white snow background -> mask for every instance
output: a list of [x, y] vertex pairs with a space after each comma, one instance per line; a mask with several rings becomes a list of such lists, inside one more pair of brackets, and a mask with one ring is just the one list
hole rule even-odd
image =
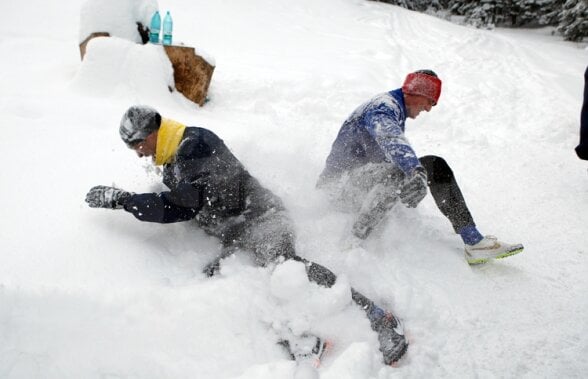
[[[120, 38], [94, 39], [82, 64], [78, 52], [81, 1], [0, 1], [4, 16], [0, 28], [0, 150], [4, 158], [0, 179], [0, 378], [293, 378], [296, 366], [276, 343], [275, 326], [289, 326], [295, 332], [309, 331], [333, 339], [334, 347], [319, 369], [320, 378], [582, 378], [588, 373], [588, 181], [587, 164], [575, 157], [587, 50], [541, 30], [476, 30], [389, 5], [358, 0], [159, 1], [159, 11], [170, 10], [174, 21], [174, 38], [211, 55], [216, 65], [207, 103], [201, 108], [167, 89], [173, 73], [160, 47], [136, 45]], [[215, 131], [260, 181], [283, 198], [296, 224], [298, 254], [333, 269], [340, 276], [337, 285], [327, 290], [307, 282], [298, 264], [284, 264], [273, 271], [256, 267], [242, 254], [226, 260], [220, 276], [206, 279], [200, 269], [219, 252], [220, 245], [188, 222], [170, 225], [141, 223], [126, 212], [90, 209], [83, 200], [88, 189], [97, 184], [115, 185], [134, 192], [162, 190], [160, 178], [147, 160], [138, 159], [118, 138], [118, 124], [123, 112], [132, 104], [151, 104], [167, 117]], [[313, 188], [341, 123], [360, 104], [375, 94], [400, 87], [406, 73], [423, 68], [435, 69], [444, 82], [439, 106], [407, 123], [407, 135], [419, 155], [441, 154], [452, 166], [481, 232], [526, 245], [523, 254], [472, 268], [463, 260], [463, 244], [428, 196], [416, 210], [397, 209], [363, 248], [342, 252], [341, 242], [350, 218], [330, 208], [324, 195]], [[404, 319], [412, 345], [398, 369], [382, 365], [377, 340], [363, 313], [349, 302], [350, 284]]]

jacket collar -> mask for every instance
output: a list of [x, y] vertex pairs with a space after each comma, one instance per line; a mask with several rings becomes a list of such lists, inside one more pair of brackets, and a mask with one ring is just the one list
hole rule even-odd
[[161, 125], [158, 132], [155, 159], [155, 165], [161, 165], [169, 163], [174, 159], [180, 142], [183, 136], [186, 126], [176, 121], [170, 119], [162, 118]]

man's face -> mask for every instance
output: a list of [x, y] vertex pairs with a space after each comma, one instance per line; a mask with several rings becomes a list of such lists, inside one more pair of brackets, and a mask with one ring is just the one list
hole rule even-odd
[[426, 97], [417, 95], [406, 95], [405, 101], [408, 114], [408, 117], [414, 119], [421, 113], [419, 112], [425, 111], [429, 112], [434, 105], [434, 101]]
[[154, 158], [155, 157], [157, 141], [157, 132], [153, 132], [143, 141], [136, 143], [130, 147], [136, 152], [139, 157], [145, 157], [145, 156]]

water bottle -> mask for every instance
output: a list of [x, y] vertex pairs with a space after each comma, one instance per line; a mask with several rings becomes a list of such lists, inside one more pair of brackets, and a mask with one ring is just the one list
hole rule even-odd
[[172, 43], [172, 38], [173, 22], [169, 11], [167, 11], [163, 24], [163, 44], [166, 45], [171, 45]]
[[152, 17], [150, 26], [150, 30], [149, 39], [151, 43], [155, 43], [155, 44], [159, 43], [159, 35], [161, 28], [161, 18], [159, 12], [160, 11], [156, 11]]

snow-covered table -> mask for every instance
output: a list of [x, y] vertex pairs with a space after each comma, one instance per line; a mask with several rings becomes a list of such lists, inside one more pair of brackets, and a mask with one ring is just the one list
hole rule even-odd
[[[208, 60], [197, 54], [193, 47], [182, 45], [162, 45], [172, 65], [174, 72], [174, 80], [176, 89], [187, 98], [201, 106], [205, 103], [209, 86], [215, 66]], [[88, 42], [95, 37], [110, 37], [110, 34], [105, 32], [99, 32], [90, 34], [79, 46], [81, 58], [83, 60]], [[170, 87], [170, 91], [174, 90]]]

